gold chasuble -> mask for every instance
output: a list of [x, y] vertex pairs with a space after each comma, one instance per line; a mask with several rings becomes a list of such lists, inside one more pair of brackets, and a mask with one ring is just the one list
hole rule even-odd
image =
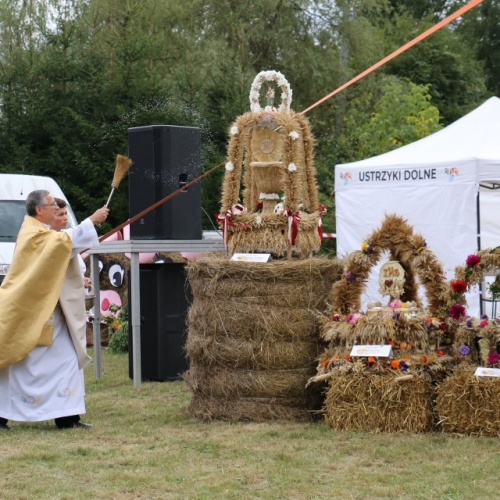
[[52, 331], [51, 318], [60, 297], [72, 251], [72, 241], [70, 236], [64, 232], [58, 232], [49, 229], [42, 223], [30, 216], [26, 216], [20, 229], [11, 266], [0, 288], [0, 369], [17, 363], [29, 354], [36, 345], [50, 345], [52, 341]]

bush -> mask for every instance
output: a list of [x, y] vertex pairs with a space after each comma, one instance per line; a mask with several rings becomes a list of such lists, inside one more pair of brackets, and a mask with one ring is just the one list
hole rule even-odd
[[110, 315], [104, 318], [107, 324], [110, 338], [108, 346], [109, 351], [113, 353], [124, 353], [128, 352], [128, 311], [126, 307], [124, 307], [120, 310], [114, 303], [110, 308], [110, 312], [118, 312], [118, 316]]

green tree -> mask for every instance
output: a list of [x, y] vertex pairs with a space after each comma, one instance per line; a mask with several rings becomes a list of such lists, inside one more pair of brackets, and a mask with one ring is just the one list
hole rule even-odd
[[[484, 0], [462, 18], [457, 26], [457, 31], [462, 37], [465, 46], [471, 47], [477, 60], [481, 62], [486, 78], [486, 85], [489, 93], [493, 95], [500, 95], [500, 38], [498, 34], [498, 28], [500, 24], [500, 3], [496, 0]], [[460, 1], [453, 3], [460, 5], [467, 2]]]
[[392, 81], [385, 86], [383, 95], [376, 104], [375, 111], [371, 118], [361, 126], [356, 129], [357, 139], [359, 145], [355, 159], [360, 159], [381, 154], [425, 137], [441, 129], [439, 110], [431, 102], [428, 86], [417, 85], [410, 82]]

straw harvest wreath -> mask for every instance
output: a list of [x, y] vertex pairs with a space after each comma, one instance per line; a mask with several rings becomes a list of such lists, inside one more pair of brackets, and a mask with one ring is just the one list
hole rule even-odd
[[[374, 231], [361, 245], [361, 250], [353, 252], [346, 258], [343, 277], [332, 286], [332, 314], [323, 318], [322, 336], [329, 346], [319, 359], [317, 380], [326, 379], [335, 372], [345, 373], [365, 371], [374, 372], [397, 371], [406, 376], [411, 373], [428, 373], [432, 376], [442, 376], [455, 361], [452, 351], [453, 338], [460, 321], [465, 300], [463, 296], [454, 292], [446, 280], [443, 268], [433, 253], [428, 248], [422, 236], [413, 232], [413, 228], [403, 219], [395, 215], [388, 215], [379, 229]], [[388, 307], [372, 307], [365, 313], [360, 312], [361, 298], [371, 269], [379, 260], [383, 250], [390, 252], [390, 260], [398, 262], [404, 270], [406, 279], [398, 297], [391, 300]], [[393, 353], [393, 359], [369, 357], [352, 359], [350, 353], [354, 344], [365, 345], [391, 344]], [[428, 302], [428, 310], [424, 311], [418, 295], [417, 277], [425, 289]]]
[[[500, 321], [496, 318], [488, 318], [487, 314], [477, 318], [464, 316], [456, 334], [455, 345], [456, 354], [472, 365], [479, 365], [487, 367], [500, 368]], [[482, 283], [485, 275], [492, 273], [497, 273], [500, 269], [500, 247], [483, 249], [467, 257], [464, 266], [456, 266], [455, 271], [456, 279], [451, 282], [452, 289], [459, 296], [463, 296], [467, 290]], [[500, 298], [500, 278], [498, 274], [490, 287], [491, 293], [496, 299]]]
[[[250, 96], [251, 111], [240, 116], [231, 126], [221, 203], [221, 209], [217, 219], [224, 233], [224, 240], [230, 252], [268, 252], [278, 257], [296, 255], [307, 256], [320, 248], [322, 235], [321, 217], [327, 210], [319, 204], [315, 169], [313, 163], [314, 140], [307, 120], [290, 109], [292, 94], [289, 84], [281, 73], [274, 71], [264, 71], [257, 75], [251, 87]], [[266, 94], [266, 105], [263, 110], [260, 105], [260, 93], [263, 82], [274, 82], [281, 88], [281, 103], [277, 109], [274, 101], [275, 89], [269, 85]], [[239, 192], [243, 185], [242, 201]]]

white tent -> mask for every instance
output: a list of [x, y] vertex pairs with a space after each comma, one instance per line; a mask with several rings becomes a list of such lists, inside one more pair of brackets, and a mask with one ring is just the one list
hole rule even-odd
[[[339, 257], [359, 248], [363, 240], [375, 229], [380, 226], [385, 214], [394, 213], [407, 219], [416, 231], [425, 237], [428, 245], [442, 262], [450, 279], [456, 265], [464, 263], [466, 256], [478, 249], [500, 245], [500, 189], [500, 139], [500, 98], [493, 97], [471, 112], [445, 128], [425, 138], [391, 152], [354, 163], [337, 165], [335, 171], [337, 249]], [[371, 278], [364, 301], [377, 300], [375, 280]], [[479, 313], [479, 297], [477, 293], [468, 297], [470, 313]]]

